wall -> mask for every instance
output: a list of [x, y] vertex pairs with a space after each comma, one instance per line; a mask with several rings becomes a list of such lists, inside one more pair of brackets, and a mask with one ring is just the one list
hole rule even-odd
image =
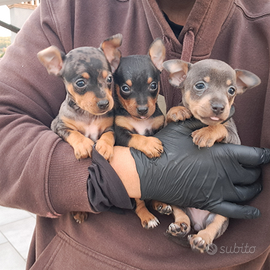
[[[13, 4], [15, 5], [10, 5], [8, 6], [10, 10], [10, 21], [11, 25], [13, 25], [19, 28], [21, 28], [25, 22], [29, 17], [32, 13], [36, 7], [36, 5], [28, 4]], [[13, 42], [16, 36], [16, 34], [12, 32], [11, 35], [11, 42]]]

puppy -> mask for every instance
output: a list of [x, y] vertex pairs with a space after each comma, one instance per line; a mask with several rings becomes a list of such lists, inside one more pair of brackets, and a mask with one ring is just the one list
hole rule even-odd
[[[151, 136], [163, 128], [165, 119], [157, 103], [157, 100], [160, 88], [160, 73], [162, 70], [162, 64], [166, 55], [165, 47], [161, 39], [156, 39], [150, 46], [148, 55], [133, 55], [121, 58], [118, 68], [114, 74], [116, 93], [115, 102], [116, 106], [115, 115], [115, 125], [116, 145], [132, 147], [141, 151], [150, 158], [158, 158], [163, 151], [161, 140]], [[158, 219], [147, 210], [144, 201], [136, 199], [136, 212], [141, 221], [142, 226], [147, 229], [156, 227], [159, 223]], [[162, 207], [158, 202], [153, 202], [157, 207], [161, 207], [164, 213], [171, 211], [171, 208]]]
[[[103, 41], [99, 48], [89, 47], [81, 47], [72, 50], [66, 55], [56, 47], [52, 46], [38, 53], [38, 58], [45, 67], [49, 73], [61, 77], [65, 84], [67, 95], [60, 108], [59, 113], [52, 122], [51, 126], [52, 130], [73, 147], [75, 156], [78, 159], [86, 158], [91, 156], [92, 148], [95, 143], [97, 151], [108, 161], [113, 155], [113, 147], [115, 142], [113, 129], [114, 117], [113, 106], [114, 108], [114, 100], [112, 94], [113, 73], [118, 66], [121, 54], [118, 48], [121, 44], [122, 40], [122, 34], [117, 34]], [[74, 215], [75, 220], [80, 223], [87, 217], [86, 213], [78, 213]]]
[[[210, 147], [216, 142], [240, 144], [240, 140], [236, 128], [235, 124], [230, 114], [233, 103], [236, 96], [260, 84], [260, 79], [254, 74], [246, 70], [233, 69], [223, 61], [207, 59], [192, 64], [179, 60], [170, 60], [163, 63], [164, 68], [169, 72], [169, 80], [172, 85], [181, 88], [183, 106], [172, 107], [167, 114], [167, 122], [176, 121], [183, 121], [193, 116], [207, 126], [195, 131], [191, 134], [194, 143], [200, 147]], [[223, 234], [227, 228], [229, 222], [228, 218], [202, 210], [193, 208], [181, 209], [173, 206], [173, 213], [176, 221], [169, 226], [167, 233], [173, 236], [184, 237], [190, 232], [191, 226], [198, 234], [191, 234], [187, 237], [192, 250], [197, 250], [202, 253], [207, 250], [214, 240]]]

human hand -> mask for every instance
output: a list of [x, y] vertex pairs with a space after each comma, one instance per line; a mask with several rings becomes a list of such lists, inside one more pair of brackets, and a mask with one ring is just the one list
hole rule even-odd
[[249, 219], [258, 217], [261, 213], [257, 208], [250, 206], [237, 204], [250, 200], [260, 192], [262, 188], [260, 183], [256, 182], [260, 174], [260, 165], [270, 162], [270, 149], [265, 149], [229, 144], [216, 144], [210, 148], [199, 148], [192, 143], [191, 133], [202, 126], [201, 122], [193, 119], [183, 122], [171, 123], [155, 135], [163, 143], [164, 151], [160, 158], [152, 159], [147, 158], [143, 153], [131, 148], [131, 153], [136, 163], [136, 167], [140, 178], [141, 192], [141, 200], [153, 199], [181, 207], [193, 207], [202, 209], [233, 218], [242, 218]]

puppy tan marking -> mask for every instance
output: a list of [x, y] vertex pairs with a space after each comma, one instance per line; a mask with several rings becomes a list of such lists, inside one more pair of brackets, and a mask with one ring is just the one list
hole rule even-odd
[[87, 72], [83, 72], [85, 73], [82, 73], [82, 77], [86, 79], [89, 79], [90, 77], [90, 76]]
[[129, 78], [126, 82], [127, 85], [131, 87], [132, 86], [132, 82]]
[[205, 78], [204, 76], [204, 81], [208, 83], [210, 82], [210, 78], [211, 77], [207, 76]]
[[232, 83], [231, 79], [228, 79], [226, 82], [226, 83], [229, 87]]

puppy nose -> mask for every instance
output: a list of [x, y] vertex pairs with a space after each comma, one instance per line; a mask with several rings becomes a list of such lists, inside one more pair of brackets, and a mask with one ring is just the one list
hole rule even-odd
[[109, 106], [109, 102], [106, 98], [106, 100], [102, 100], [98, 101], [97, 106], [98, 104], [99, 109], [104, 110], [108, 108]]
[[226, 107], [222, 104], [218, 103], [214, 103], [210, 106], [212, 106], [212, 111], [217, 115], [222, 114], [225, 108]]
[[137, 111], [139, 115], [143, 115], [147, 114], [148, 110], [148, 107], [146, 106], [138, 106], [137, 109]]

